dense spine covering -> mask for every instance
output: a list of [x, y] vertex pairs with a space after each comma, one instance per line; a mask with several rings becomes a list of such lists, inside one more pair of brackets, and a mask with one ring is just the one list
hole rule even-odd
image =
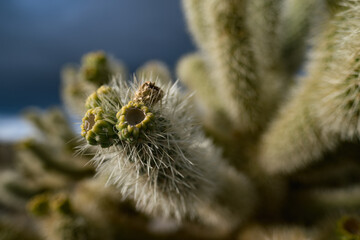
[[324, 1], [310, 0], [288, 0], [284, 1], [283, 10], [281, 16], [281, 23], [280, 23], [282, 30], [280, 34], [280, 48], [283, 60], [287, 71], [290, 76], [297, 73], [301, 68], [307, 55], [307, 50], [310, 46], [309, 37], [312, 37], [318, 29], [326, 16], [323, 16], [324, 8]]
[[[248, 179], [239, 173], [231, 172], [231, 167], [223, 163], [219, 151], [210, 141], [206, 139], [196, 121], [192, 116], [194, 110], [190, 95], [186, 96], [182, 93], [176, 84], [159, 87], [150, 81], [143, 80], [130, 85], [125, 82], [120, 82], [118, 87], [115, 83], [112, 88], [118, 95], [121, 101], [117, 106], [116, 122], [115, 128], [119, 137], [110, 148], [100, 148], [93, 160], [99, 174], [108, 177], [108, 183], [117, 186], [124, 198], [129, 198], [134, 200], [138, 209], [153, 216], [173, 217], [179, 220], [188, 219], [199, 219], [204, 222], [229, 230], [235, 227], [237, 221], [228, 221], [229, 215], [233, 216], [237, 219], [244, 219], [250, 214], [254, 206], [255, 195]], [[230, 200], [221, 193], [231, 186], [237, 186], [239, 194], [234, 196], [236, 201]], [[232, 214], [228, 205], [237, 206], [240, 210]], [[109, 112], [116, 112], [115, 104], [107, 107], [113, 110]], [[205, 216], [211, 216], [209, 220]]]
[[283, 0], [259, 0], [255, 1], [247, 1], [246, 12], [247, 19], [245, 21], [249, 30], [250, 46], [254, 55], [254, 66], [255, 64], [259, 80], [259, 98], [261, 98], [262, 114], [262, 118], [269, 118], [274, 113], [282, 98], [287, 93], [286, 89], [291, 82], [285, 71], [284, 62], [281, 55], [281, 35], [282, 31], [281, 18], [281, 11], [285, 1]]
[[314, 108], [321, 125], [326, 127], [328, 131], [333, 132], [340, 135], [343, 140], [349, 140], [358, 139], [360, 135], [360, 111], [359, 113], [360, 103], [359, 96], [360, 90], [359, 86], [360, 80], [360, 45], [358, 39], [360, 35], [360, 24], [358, 20], [360, 16], [360, 12], [359, 1], [354, 0], [343, 4], [342, 10], [337, 13], [333, 23], [336, 28], [336, 33], [334, 36], [334, 56], [330, 60], [319, 84], [318, 91], [318, 96]]
[[260, 82], [257, 74], [254, 56], [250, 44], [249, 33], [246, 22], [246, 11], [247, 1], [243, 0], [229, 0], [225, 1], [215, 0], [209, 0], [206, 5], [206, 17], [209, 21], [209, 33], [208, 37], [209, 45], [207, 53], [210, 59], [211, 74], [213, 82], [223, 107], [229, 115], [233, 122], [239, 130], [244, 131], [255, 130], [259, 128], [259, 125], [264, 118], [260, 116], [261, 108], [259, 92]]
[[203, 56], [199, 53], [195, 53], [184, 56], [179, 62], [176, 69], [177, 75], [182, 83], [189, 89], [195, 93], [194, 97], [198, 105], [200, 113], [200, 118], [205, 126], [209, 130], [213, 131], [222, 136], [229, 134], [232, 129], [232, 124], [226, 113], [219, 102], [216, 97], [216, 89], [210, 80], [211, 77], [210, 72]]
[[358, 1], [350, 1], [342, 10], [335, 14], [332, 20], [327, 23], [321, 37], [317, 40], [313, 56], [309, 64], [308, 76], [300, 82], [297, 90], [289, 101], [283, 108], [280, 114], [272, 124], [269, 130], [264, 136], [264, 141], [260, 158], [265, 169], [269, 172], [291, 172], [310, 163], [319, 159], [324, 152], [335, 147], [340, 140], [351, 140], [359, 137], [359, 113], [358, 88], [359, 78], [358, 53], [360, 49], [356, 40], [359, 35], [360, 27], [358, 23], [359, 11]]
[[284, 106], [281, 110], [276, 119], [270, 126], [266, 133], [263, 137], [260, 152], [260, 162], [266, 172], [271, 173], [289, 173], [304, 167], [315, 160], [319, 160], [323, 153], [327, 150], [331, 149], [336, 145], [337, 141], [335, 136], [322, 130], [317, 121], [313, 117], [313, 113], [310, 108], [311, 98], [308, 93], [312, 86], [308, 88], [304, 87], [297, 89], [297, 93], [296, 97]]
[[[25, 116], [38, 128], [39, 138], [22, 141], [16, 148], [17, 164], [14, 169], [3, 171], [0, 178], [0, 211], [4, 205], [10, 208], [0, 219], [0, 238], [14, 230], [2, 224], [14, 212], [21, 212], [22, 220], [31, 220], [23, 206], [33, 215], [42, 239], [151, 239], [155, 238], [196, 239], [276, 239], [311, 240], [359, 239], [360, 179], [359, 149], [360, 125], [360, 34], [360, 0], [183, 0], [183, 8], [190, 30], [199, 49], [197, 53], [186, 55], [177, 65], [177, 75], [190, 92], [183, 91], [179, 83], [172, 84], [171, 72], [162, 62], [151, 61], [138, 68], [133, 81], [128, 80], [122, 64], [100, 51], [85, 55], [80, 66], [69, 66], [63, 72], [63, 96], [71, 110], [84, 116], [81, 125], [83, 138], [75, 139], [76, 135], [60, 110], [56, 109], [45, 112], [30, 110]], [[172, 232], [155, 233], [159, 218], [165, 218]], [[296, 76], [306, 54], [310, 53], [305, 76]], [[326, 229], [317, 223], [324, 220], [331, 222]], [[83, 143], [74, 157], [74, 147]], [[309, 42], [309, 36], [317, 34], [316, 38]], [[341, 219], [330, 218], [339, 214], [343, 215]]]
[[205, 8], [208, 3], [206, 0], [182, 0], [182, 4], [184, 11], [185, 17], [187, 21], [189, 29], [195, 42], [199, 48], [206, 51], [207, 43], [209, 40], [209, 28], [212, 26], [209, 26], [209, 19], [206, 15], [206, 8]]

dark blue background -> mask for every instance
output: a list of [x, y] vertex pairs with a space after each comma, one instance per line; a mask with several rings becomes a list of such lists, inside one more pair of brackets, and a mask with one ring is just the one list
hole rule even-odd
[[62, 66], [66, 63], [73, 62], [78, 63], [82, 55], [89, 51], [102, 49], [125, 62], [131, 72], [146, 61], [152, 59], [156, 59], [164, 61], [173, 67], [181, 55], [194, 50], [184, 20], [179, 0], [58, 0], [54, 1], [44, 0], [0, 0], [0, 114], [7, 113], [16, 113], [30, 105], [36, 105], [42, 107], [47, 107], [51, 105], [60, 104], [59, 93], [60, 80], [59, 73]]

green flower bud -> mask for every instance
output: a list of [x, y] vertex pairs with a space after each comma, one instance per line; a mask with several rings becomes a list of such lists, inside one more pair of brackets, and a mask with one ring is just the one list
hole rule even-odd
[[103, 106], [102, 105], [102, 103], [106, 102], [108, 104], [117, 105], [115, 104], [120, 105], [120, 101], [117, 99], [117, 95], [114, 89], [108, 86], [104, 85], [100, 87], [87, 98], [85, 105], [86, 108], [89, 109], [99, 107]]
[[101, 51], [96, 51], [98, 52], [92, 52], [85, 55], [82, 60], [82, 73], [84, 77], [84, 79], [95, 84], [100, 85], [108, 83], [111, 72], [109, 68], [108, 61], [105, 53]]
[[340, 240], [360, 240], [360, 219], [353, 216], [343, 216], [337, 223], [337, 232]]
[[153, 125], [154, 116], [145, 105], [141, 102], [136, 102], [130, 101], [127, 105], [122, 107], [122, 109], [118, 112], [116, 116], [118, 120], [117, 125], [116, 123], [116, 128], [119, 132], [118, 133], [120, 139], [124, 140], [133, 141], [139, 138], [144, 131], [149, 128]]
[[108, 121], [110, 120], [105, 119], [104, 112], [101, 107], [96, 107], [87, 111], [82, 121], [81, 129], [82, 129], [81, 135], [85, 138], [90, 145], [99, 145], [103, 148], [107, 148], [114, 144], [115, 140], [117, 139], [117, 135], [113, 128], [113, 124]]
[[94, 92], [90, 95], [88, 97], [86, 100], [85, 105], [86, 108], [89, 109], [93, 108], [100, 107], [100, 99], [99, 99], [96, 91]]
[[57, 194], [51, 202], [51, 208], [57, 212], [64, 215], [71, 215], [72, 213], [72, 211], [69, 197], [65, 194]]
[[45, 216], [49, 214], [49, 209], [50, 211], [49, 204], [49, 196], [46, 194], [40, 194], [42, 195], [37, 195], [33, 198], [31, 199], [27, 205], [27, 208], [29, 212], [36, 216]]

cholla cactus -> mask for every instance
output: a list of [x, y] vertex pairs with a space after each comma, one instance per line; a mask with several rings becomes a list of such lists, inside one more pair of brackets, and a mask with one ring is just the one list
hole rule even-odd
[[[0, 179], [0, 202], [24, 214], [24, 204], [31, 199], [27, 209], [36, 216], [35, 221], [41, 236], [50, 239], [100, 239], [173, 237], [179, 239], [195, 238], [282, 239], [359, 239], [360, 187], [359, 141], [360, 133], [360, 77], [360, 0], [183, 0], [183, 7], [190, 31], [199, 49], [196, 53], [188, 54], [178, 62], [176, 73], [180, 80], [172, 83], [172, 74], [165, 65], [156, 61], [148, 62], [137, 70], [133, 80], [128, 80], [122, 65], [102, 52], [93, 52], [84, 56], [81, 67], [67, 67], [63, 73], [63, 95], [67, 106], [84, 116], [81, 125], [82, 145], [78, 149], [79, 154], [74, 156], [75, 135], [60, 110], [26, 115], [42, 133], [42, 138], [23, 141], [17, 149], [19, 160], [15, 170], [8, 170]], [[172, 232], [161, 235], [152, 233], [159, 218], [173, 223]], [[339, 220], [328, 219], [340, 213], [345, 216]], [[303, 65], [307, 65], [300, 75], [296, 73]], [[180, 88], [181, 81], [188, 89]]]
[[138, 139], [140, 135], [145, 137], [145, 132], [147, 129], [152, 130], [154, 123], [154, 114], [149, 111], [148, 107], [141, 102], [134, 102], [130, 101], [126, 106], [122, 107], [120, 111], [116, 115], [118, 122], [115, 128], [119, 131], [118, 136], [123, 140], [134, 141]]
[[109, 83], [113, 75], [117, 75], [122, 78], [126, 78], [127, 74], [125, 66], [119, 61], [106, 54], [102, 51], [98, 51], [94, 52], [91, 52], [83, 56], [81, 67], [69, 65], [64, 68], [61, 75], [62, 79], [62, 96], [65, 103], [70, 111], [81, 116], [86, 111], [83, 103], [87, 97], [101, 85]]
[[0, 239], [7, 240], [23, 239], [24, 240], [39, 240], [40, 236], [35, 232], [27, 221], [28, 219], [25, 218], [16, 214], [13, 214], [13, 216], [9, 214], [3, 213], [0, 219]]
[[111, 239], [106, 236], [106, 232], [102, 231], [101, 233], [96, 229], [96, 225], [89, 222], [83, 217], [74, 212], [70, 203], [69, 197], [64, 194], [59, 194], [54, 196], [43, 195], [37, 196], [29, 202], [29, 210], [36, 216], [41, 218], [41, 231], [45, 239], [67, 239], [71, 240], [88, 239], [99, 239], [100, 235], [104, 239]]
[[101, 85], [107, 83], [111, 75], [111, 72], [110, 67], [108, 63], [108, 60], [104, 52], [98, 51], [100, 52], [94, 52], [86, 54], [82, 59], [82, 65], [81, 69], [82, 75], [83, 75], [85, 80], [96, 84], [97, 85]]
[[346, 240], [350, 240], [355, 239], [353, 240], [360, 239], [360, 221], [358, 217], [352, 216], [343, 216], [337, 223], [337, 229], [339, 238]]
[[[93, 158], [98, 174], [108, 178], [108, 184], [117, 186], [124, 198], [133, 199], [138, 210], [153, 216], [172, 217], [179, 220], [196, 219], [220, 229], [233, 229], [250, 214], [256, 197], [268, 199], [257, 206], [256, 218], [280, 214], [281, 209], [289, 209], [287, 216], [298, 221], [315, 218], [311, 211], [322, 217], [334, 209], [357, 210], [357, 191], [348, 190], [356, 188], [356, 181], [345, 179], [348, 185], [329, 189], [327, 184], [319, 188], [323, 181], [343, 178], [351, 169], [344, 164], [336, 175], [332, 170], [336, 164], [320, 169], [324, 177], [320, 180], [313, 176], [311, 171], [288, 177], [272, 176], [267, 174], [285, 173], [290, 174], [324, 156], [327, 151], [332, 150], [342, 142], [359, 138], [358, 115], [358, 44], [356, 40], [360, 28], [358, 18], [359, 2], [355, 0], [345, 3], [337, 1], [275, 1], [218, 0], [204, 1], [184, 0], [183, 5], [190, 30], [199, 49], [199, 53], [188, 55], [181, 60], [177, 68], [177, 74], [187, 87], [194, 91], [203, 116], [196, 116], [193, 100], [179, 90], [176, 84], [163, 83], [153, 75], [138, 71], [142, 80], [129, 83], [117, 78], [108, 88], [112, 96], [106, 100], [97, 101], [99, 89], [89, 99], [86, 104], [90, 109], [84, 119], [82, 126], [84, 136], [94, 128], [96, 141], [87, 141], [99, 150]], [[320, 32], [314, 41], [314, 51], [310, 60], [307, 75], [295, 83], [293, 74], [301, 67], [309, 39], [315, 32]], [[291, 203], [296, 203], [297, 197], [304, 200], [300, 209], [289, 210]], [[291, 232], [285, 236], [303, 239], [307, 237], [303, 233]], [[200, 126], [201, 122], [209, 135], [215, 139], [215, 144], [205, 137]], [[303, 184], [304, 189], [298, 190], [292, 188], [293, 183]], [[231, 191], [239, 203], [235, 204], [227, 196]], [[107, 122], [99, 130], [96, 126], [97, 120]], [[111, 143], [99, 145], [103, 138]], [[224, 152], [222, 156], [217, 145], [221, 145]], [[250, 178], [245, 177], [241, 171], [246, 171]], [[229, 161], [230, 165], [223, 160], [224, 155]], [[352, 161], [349, 166], [358, 165]]]
[[150, 79], [157, 79], [157, 82], [159, 82], [163, 85], [165, 85], [171, 82], [172, 76], [171, 78], [171, 73], [165, 63], [158, 61], [153, 60], [153, 61], [146, 62], [145, 64], [136, 70], [136, 74], [139, 78]]
[[[0, 219], [0, 239], [72, 239], [76, 240], [83, 239], [117, 239], [117, 237], [150, 239], [153, 235], [147, 230], [148, 220], [136, 212], [131, 203], [122, 203], [120, 195], [112, 188], [102, 188], [106, 183], [100, 178], [92, 179], [94, 172], [92, 167], [86, 164], [89, 159], [87, 155], [93, 150], [86, 151], [81, 155], [74, 155], [76, 150], [70, 147], [74, 142], [78, 144], [71, 126], [67, 122], [63, 112], [58, 109], [53, 109], [46, 112], [41, 112], [32, 110], [27, 112], [28, 119], [32, 121], [39, 131], [38, 139], [29, 139], [17, 144], [16, 151], [16, 168], [2, 172], [0, 183], [1, 196], [0, 198], [1, 206], [7, 206], [6, 211], [11, 210], [12, 214], [16, 213], [21, 217], [14, 219], [10, 216], [2, 216], [8, 218], [9, 225]], [[106, 87], [101, 87], [99, 93], [99, 99], [110, 100], [104, 97], [108, 92]], [[30, 226], [23, 226], [20, 220], [25, 222]], [[25, 232], [29, 236], [22, 236], [21, 231]], [[50, 125], [56, 123], [56, 128]], [[28, 216], [29, 211], [33, 217]]]
[[[201, 119], [203, 123], [208, 130], [213, 132], [223, 137], [230, 133], [232, 129], [232, 124], [229, 118], [226, 114], [220, 103], [214, 96], [216, 96], [216, 89], [212, 82], [208, 81], [210, 78], [210, 74], [208, 70], [203, 56], [199, 53], [185, 56], [179, 62], [177, 68], [177, 74], [181, 80], [188, 88], [192, 90], [196, 90], [196, 94], [194, 97], [198, 105], [201, 112]], [[224, 124], [217, 124], [220, 120]]]
[[88, 110], [82, 120], [83, 124], [81, 125], [82, 129], [81, 135], [85, 138], [90, 145], [101, 145], [103, 148], [111, 146], [117, 138], [117, 136], [113, 129], [113, 124], [106, 118], [104, 110], [100, 107], [96, 107], [96, 108]]
[[320, 225], [317, 236], [316, 240], [337, 239], [352, 240], [356, 240], [360, 238], [360, 228], [359, 215], [353, 213], [345, 214], [344, 213], [340, 215], [338, 214], [331, 216], [322, 223]]
[[104, 104], [101, 103], [105, 101], [112, 104], [116, 104], [120, 101], [116, 98], [118, 98], [115, 92], [109, 87], [105, 85], [103, 85], [94, 92], [89, 96], [88, 97], [85, 104], [85, 107], [88, 109], [99, 107], [100, 107]]
[[[220, 153], [212, 143], [204, 137], [195, 120], [191, 118], [193, 109], [189, 96], [183, 95], [177, 85], [178, 84], [163, 86], [163, 90], [150, 81], [143, 80], [130, 85], [124, 82], [120, 82], [119, 86], [114, 85], [113, 89], [120, 97], [121, 101], [118, 105], [117, 122], [115, 126], [119, 139], [108, 149], [98, 148], [99, 150], [93, 161], [96, 165], [100, 174], [109, 177], [108, 183], [116, 185], [120, 189], [123, 196], [131, 198], [135, 200], [137, 208], [151, 215], [165, 217], [174, 217], [179, 220], [186, 218], [196, 218], [218, 224], [224, 228], [233, 227], [227, 219], [234, 214], [240, 220], [247, 216], [253, 207], [254, 194], [246, 177], [235, 173], [227, 172], [230, 168], [221, 159]], [[236, 187], [243, 195], [232, 195], [238, 199], [237, 207], [243, 210], [232, 213], [226, 209], [229, 199], [218, 195], [230, 185]], [[218, 206], [217, 198], [221, 198], [225, 206]], [[111, 112], [115, 112], [114, 104], [108, 107]], [[233, 177], [228, 178], [228, 174]]]
[[[261, 159], [265, 169], [270, 172], [291, 172], [298, 168], [302, 167], [319, 158], [324, 152], [337, 146], [339, 141], [351, 140], [359, 137], [358, 87], [359, 79], [358, 52], [360, 48], [357, 39], [359, 35], [360, 24], [357, 19], [359, 11], [359, 5], [357, 1], [350, 1], [343, 6], [344, 9], [334, 16], [324, 27], [322, 35], [317, 41], [315, 53], [309, 64], [309, 74], [301, 83], [291, 100], [285, 106], [264, 137], [264, 142]], [[289, 145], [285, 150], [281, 149], [282, 144]]]
[[282, 15], [280, 20], [281, 22], [282, 30], [279, 29], [281, 54], [285, 64], [286, 64], [286, 72], [291, 75], [296, 74], [296, 72], [300, 70], [306, 58], [307, 49], [310, 44], [309, 37], [313, 37], [319, 30], [319, 22], [323, 22], [326, 17], [326, 13], [324, 15], [325, 1], [301, 0], [288, 0], [283, 2], [283, 6], [284, 10], [280, 13]]

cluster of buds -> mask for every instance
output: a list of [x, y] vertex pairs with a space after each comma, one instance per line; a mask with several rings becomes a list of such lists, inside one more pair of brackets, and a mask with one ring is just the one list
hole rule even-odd
[[[99, 146], [92, 161], [95, 165], [98, 175], [107, 178], [107, 183], [119, 189], [123, 198], [133, 200], [138, 210], [154, 217], [173, 218], [178, 220], [189, 219], [199, 219], [205, 223], [225, 229], [232, 229], [239, 221], [232, 222], [226, 219], [242, 219], [252, 212], [254, 195], [250, 181], [244, 176], [235, 172], [232, 168], [222, 162], [221, 152], [206, 138], [198, 124], [196, 118], [192, 116], [194, 108], [190, 94], [183, 94], [177, 84], [164, 86], [163, 91], [152, 82], [144, 81], [138, 86], [136, 82], [129, 86], [125, 81], [114, 82], [112, 87], [102, 87], [90, 96], [86, 104], [89, 109], [83, 120], [82, 126], [83, 134], [89, 145], [95, 145]], [[231, 186], [235, 186], [239, 193], [233, 194], [230, 201], [220, 197], [229, 193]], [[217, 204], [224, 201], [233, 206], [238, 211], [230, 212], [227, 206], [221, 206]]]
[[89, 109], [98, 107], [102, 106], [104, 102], [110, 103], [111, 104], [115, 104], [119, 103], [119, 100], [117, 99], [117, 95], [113, 88], [112, 88], [108, 86], [104, 85], [100, 87], [87, 98], [85, 105], [86, 108]]
[[141, 85], [135, 93], [133, 99], [124, 106], [122, 106], [119, 95], [114, 88], [107, 86], [102, 86], [89, 96], [85, 105], [88, 110], [82, 120], [81, 133], [90, 145], [99, 145], [103, 148], [107, 148], [123, 140], [125, 141], [132, 142], [144, 136], [144, 132], [151, 130], [154, 124], [155, 115], [151, 112], [151, 108], [162, 99], [164, 95], [163, 91], [152, 82], [147, 81]]
[[139, 135], [144, 131], [152, 128], [153, 124], [154, 114], [150, 112], [148, 107], [141, 102], [135, 102], [131, 101], [125, 106], [123, 106], [121, 110], [117, 113], [116, 117], [118, 121], [115, 128], [119, 131], [118, 134], [121, 140], [126, 140], [131, 140], [130, 141], [138, 139]]
[[360, 239], [360, 219], [357, 217], [353, 216], [345, 215], [337, 222], [337, 237], [338, 235], [339, 239], [348, 240], [353, 240]]
[[41, 217], [46, 216], [54, 212], [64, 215], [70, 215], [72, 214], [72, 210], [69, 198], [65, 193], [58, 193], [54, 195], [45, 194], [41, 194], [37, 195], [32, 199], [30, 201], [27, 207], [29, 212], [33, 214], [35, 216], [37, 216]]
[[82, 70], [85, 80], [100, 85], [107, 83], [111, 73], [107, 58], [105, 53], [101, 51], [97, 51], [99, 52], [93, 52], [88, 54], [83, 57], [82, 62]]
[[106, 119], [104, 110], [100, 107], [95, 107], [97, 108], [92, 108], [87, 111], [82, 121], [81, 129], [82, 129], [81, 135], [85, 138], [90, 145], [99, 145], [104, 148], [110, 147], [114, 143], [117, 138], [116, 132], [114, 132], [113, 126], [111, 122]]

